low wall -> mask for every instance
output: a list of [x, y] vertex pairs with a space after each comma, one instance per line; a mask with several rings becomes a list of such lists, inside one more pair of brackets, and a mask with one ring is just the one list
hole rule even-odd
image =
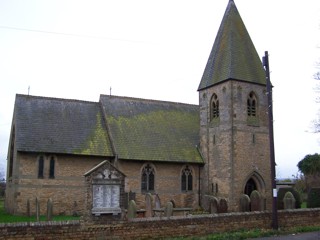
[[[139, 218], [128, 221], [116, 221], [106, 224], [78, 221], [54, 222], [24, 223], [20, 223], [0, 224], [0, 239], [101, 239], [141, 239], [160, 238], [178, 236], [198, 236], [221, 232], [248, 229], [270, 229], [272, 214], [269, 212], [250, 212], [246, 213], [233, 213], [180, 217], [160, 218]], [[278, 211], [278, 217], [279, 227], [284, 228], [288, 228], [302, 226], [320, 226], [320, 208], [315, 209], [305, 209]]]

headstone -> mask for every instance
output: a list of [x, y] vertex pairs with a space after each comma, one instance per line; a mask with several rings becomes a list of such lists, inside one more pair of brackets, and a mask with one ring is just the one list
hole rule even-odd
[[290, 192], [286, 192], [286, 193], [283, 199], [284, 207], [284, 209], [295, 209], [295, 205], [296, 201], [294, 195]]
[[250, 211], [250, 197], [248, 195], [244, 194], [240, 197], [240, 212], [246, 212]]
[[137, 211], [136, 206], [136, 204], [134, 200], [130, 200], [129, 203], [127, 214], [127, 218], [130, 219], [136, 218]]
[[146, 206], [145, 211], [146, 209], [145, 216], [146, 217], [153, 217], [153, 198], [151, 194], [152, 193], [147, 193], [145, 197], [145, 202]]
[[211, 214], [218, 213], [219, 206], [218, 199], [215, 197], [210, 197], [209, 202], [209, 210]]
[[26, 213], [29, 218], [31, 215], [30, 205], [30, 201], [31, 200], [27, 199], [27, 213]]
[[155, 207], [156, 209], [160, 209], [161, 207], [161, 203], [160, 198], [157, 193], [155, 196]]
[[39, 223], [40, 219], [40, 203], [37, 197], [36, 199], [36, 221], [38, 221]]
[[251, 206], [251, 211], [261, 211], [261, 198], [260, 194], [257, 190], [255, 190], [253, 191], [252, 192], [250, 196]]
[[227, 213], [228, 211], [228, 204], [226, 199], [222, 198], [223, 199], [220, 199], [218, 207], [218, 213]]
[[173, 215], [173, 204], [170, 200], [169, 203], [168, 201], [164, 210], [164, 216], [169, 218], [170, 217]]
[[77, 201], [74, 201], [73, 208], [73, 214], [71, 214], [75, 217], [79, 216], [78, 209], [77, 211], [78, 207]]
[[52, 219], [53, 209], [53, 205], [52, 200], [50, 197], [47, 202], [47, 213], [46, 217], [47, 221], [51, 221]]

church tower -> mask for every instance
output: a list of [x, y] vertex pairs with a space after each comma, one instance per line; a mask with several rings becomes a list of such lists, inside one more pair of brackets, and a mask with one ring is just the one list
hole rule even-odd
[[204, 206], [208, 195], [227, 199], [230, 211], [239, 211], [240, 197], [244, 194], [250, 195], [253, 190], [258, 190], [262, 198], [262, 208], [271, 209], [271, 190], [269, 150], [268, 112], [265, 72], [260, 59], [233, 0], [230, 0], [221, 23], [198, 89], [199, 93], [200, 117], [200, 149], [205, 161], [202, 174], [202, 199]]

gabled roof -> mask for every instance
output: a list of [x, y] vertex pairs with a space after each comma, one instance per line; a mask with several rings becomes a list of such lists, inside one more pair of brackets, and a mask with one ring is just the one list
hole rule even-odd
[[113, 157], [117, 154], [119, 159], [132, 160], [198, 163], [204, 163], [196, 147], [199, 141], [199, 113], [198, 106], [178, 103], [100, 95], [100, 102], [93, 102], [22, 95], [16, 94], [13, 122], [15, 137], [15, 145], [18, 151], [31, 152]]
[[204, 89], [223, 81], [231, 79], [266, 85], [265, 77], [265, 73], [259, 56], [250, 37], [233, 0], [230, 0], [221, 23], [220, 27], [213, 46], [206, 66], [199, 86], [198, 90]]
[[108, 137], [103, 117], [98, 103], [63, 99], [39, 97], [24, 95], [16, 95], [14, 114], [14, 123], [16, 131], [16, 146], [18, 151], [53, 153], [73, 154], [103, 156], [114, 156], [111, 148], [111, 144]]
[[110, 133], [110, 137], [114, 145], [115, 151], [120, 159], [151, 161], [183, 162], [204, 163], [196, 147], [199, 141], [199, 109], [197, 105], [193, 105], [159, 101], [122, 97], [101, 95], [100, 99], [106, 119]]

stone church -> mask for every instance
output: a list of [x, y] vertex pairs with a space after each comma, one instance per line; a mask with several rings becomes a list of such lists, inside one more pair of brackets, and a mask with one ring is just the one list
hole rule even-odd
[[[25, 214], [30, 203], [30, 211], [35, 212], [34, 202], [37, 198], [40, 202], [41, 213], [45, 212], [46, 202], [50, 197], [53, 202], [54, 214], [82, 214], [87, 207], [86, 202], [87, 191], [87, 177], [94, 172], [101, 180], [93, 180], [97, 184], [106, 178], [110, 184], [103, 196], [108, 199], [112, 194], [121, 195], [114, 199], [119, 202], [108, 202], [108, 208], [125, 208], [128, 196], [133, 196], [139, 208], [143, 208], [147, 192], [158, 197], [163, 204], [171, 200], [175, 207], [207, 208], [210, 197], [227, 199], [229, 211], [238, 211], [240, 198], [244, 194], [250, 195], [253, 190], [258, 190], [264, 200], [262, 209], [271, 209], [271, 191], [266, 84], [265, 72], [259, 57], [233, 0], [229, 0], [227, 7], [197, 90], [199, 94], [199, 105], [195, 105], [108, 95], [101, 95], [98, 102], [43, 97], [16, 94], [7, 161], [7, 184], [5, 206], [7, 211], [14, 214]], [[110, 165], [98, 174], [99, 168], [106, 163]], [[121, 181], [112, 180], [113, 176], [121, 176]], [[104, 190], [95, 184], [94, 191]]]

